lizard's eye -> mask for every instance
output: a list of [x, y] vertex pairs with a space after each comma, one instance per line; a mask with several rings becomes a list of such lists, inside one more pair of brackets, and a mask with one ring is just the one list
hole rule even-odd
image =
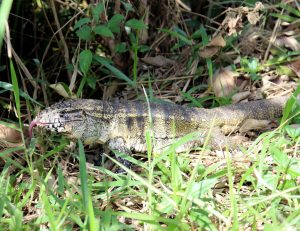
[[82, 121], [84, 116], [83, 117], [83, 112], [81, 111], [67, 111], [69, 112], [61, 113], [61, 118], [63, 122], [69, 122], [78, 121]]

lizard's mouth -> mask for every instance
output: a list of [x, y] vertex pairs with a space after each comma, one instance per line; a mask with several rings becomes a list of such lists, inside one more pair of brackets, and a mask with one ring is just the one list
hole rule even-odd
[[29, 130], [29, 136], [31, 139], [33, 132], [33, 128], [36, 126], [45, 127], [51, 130], [55, 130], [57, 131], [61, 129], [63, 129], [62, 123], [58, 122], [55, 123], [51, 122], [43, 122], [35, 120], [34, 120], [30, 123]]
[[49, 123], [42, 122], [34, 120], [30, 123], [29, 128], [29, 136], [31, 139], [33, 132], [33, 128], [36, 126], [41, 126], [43, 127], [48, 126], [51, 124]]

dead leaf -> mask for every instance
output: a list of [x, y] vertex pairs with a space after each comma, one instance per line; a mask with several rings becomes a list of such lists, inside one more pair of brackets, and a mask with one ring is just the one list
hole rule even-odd
[[199, 52], [200, 57], [205, 58], [210, 58], [212, 57], [219, 52], [220, 48], [226, 46], [226, 42], [221, 35], [217, 35], [219, 36], [214, 37], [206, 46], [202, 48]]
[[60, 83], [55, 83], [57, 84], [52, 84], [48, 86], [50, 87], [56, 91], [57, 93], [65, 98], [71, 98], [73, 99], [77, 98], [76, 94], [75, 94], [69, 90], [68, 86], [66, 84]]
[[23, 142], [22, 139], [21, 133], [15, 129], [8, 127], [2, 124], [0, 124], [0, 147], [14, 147], [22, 145]]
[[260, 16], [259, 11], [264, 9], [265, 8], [263, 4], [260, 2], [256, 2], [253, 11], [251, 11], [246, 15], [248, 20], [250, 24], [254, 25], [259, 21], [261, 17]]
[[283, 47], [283, 46], [289, 48], [294, 51], [300, 51], [300, 44], [295, 37], [289, 36], [281, 36], [276, 39], [274, 43], [276, 46]]
[[247, 18], [250, 24], [255, 25], [260, 19], [260, 17], [259, 12], [252, 11], [247, 14]]
[[214, 75], [213, 74], [213, 79], [212, 88], [214, 92], [217, 97], [222, 97], [227, 96], [233, 93], [233, 92], [236, 88], [235, 80], [238, 75], [237, 74], [237, 73], [232, 71], [231, 67], [226, 67], [228, 68], [222, 68], [216, 71]]
[[242, 16], [240, 15], [235, 16], [237, 17], [229, 17], [227, 25], [228, 25], [229, 30], [228, 34], [229, 36], [238, 32], [236, 31], [243, 27], [242, 20]]
[[216, 54], [217, 54], [220, 49], [219, 47], [206, 47], [201, 50], [199, 52], [200, 57], [207, 59], [205, 58], [210, 58], [214, 56]]
[[210, 46], [222, 47], [226, 46], [226, 42], [221, 35], [218, 35], [212, 39], [206, 46], [212, 47]]
[[300, 79], [300, 59], [293, 61], [294, 62], [290, 62], [289, 64], [286, 65], [292, 70], [293, 70], [293, 71]]
[[108, 86], [104, 88], [103, 99], [104, 100], [108, 100], [112, 98], [113, 98], [113, 97], [118, 90], [119, 90], [120, 86], [119, 86], [117, 81], [112, 81]]
[[255, 3], [255, 6], [253, 10], [255, 11], [259, 11], [265, 9], [265, 7], [262, 2], [259, 2], [259, 1]]
[[164, 67], [176, 64], [176, 62], [163, 56], [159, 55], [158, 56], [152, 57], [145, 57], [141, 59], [144, 62], [151, 65], [160, 67]]

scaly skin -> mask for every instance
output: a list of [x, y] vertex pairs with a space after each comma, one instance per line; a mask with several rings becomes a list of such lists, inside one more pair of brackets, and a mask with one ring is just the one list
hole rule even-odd
[[[208, 130], [212, 127], [212, 131], [210, 141], [211, 146], [216, 148], [231, 144], [230, 140], [226, 139], [225, 134], [232, 130], [233, 127], [238, 128], [249, 119], [266, 120], [277, 118], [281, 116], [283, 108], [288, 98], [288, 96], [275, 98], [270, 100], [259, 100], [211, 109], [194, 108], [190, 108], [173, 104], [164, 104], [150, 103], [150, 111], [147, 102], [113, 102], [87, 99], [70, 100], [63, 102], [57, 103], [42, 111], [31, 124], [31, 128], [36, 125], [44, 127], [54, 132], [63, 133], [72, 138], [81, 138], [86, 144], [97, 143], [106, 144], [111, 149], [129, 153], [133, 150], [137, 152], [146, 152], [146, 146], [145, 135], [146, 131], [153, 131], [153, 135], [155, 142], [153, 150], [155, 153], [159, 153], [178, 138], [193, 132], [197, 132], [196, 139], [180, 147], [175, 151], [180, 152], [202, 144]], [[151, 114], [152, 123], [150, 123], [149, 110]]]

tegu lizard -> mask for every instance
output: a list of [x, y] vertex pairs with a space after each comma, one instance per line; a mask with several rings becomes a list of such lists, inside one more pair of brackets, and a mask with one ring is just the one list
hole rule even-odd
[[89, 99], [77, 99], [56, 103], [42, 111], [34, 120], [30, 127], [30, 132], [35, 125], [43, 127], [51, 131], [65, 134], [71, 138], [81, 138], [86, 144], [97, 143], [106, 144], [112, 150], [116, 150], [127, 153], [136, 152], [147, 152], [145, 136], [146, 131], [152, 131], [154, 140], [153, 153], [160, 153], [172, 143], [187, 134], [195, 132], [197, 133], [196, 139], [187, 143], [176, 149], [179, 152], [196, 147], [202, 144], [210, 128], [212, 128], [209, 141], [212, 147], [217, 148], [232, 144], [230, 138], [225, 136], [228, 131], [232, 131], [233, 127], [238, 128], [248, 121], [246, 119], [267, 120], [279, 118], [281, 115], [288, 96], [284, 96], [267, 100], [261, 100], [242, 103], [210, 109], [196, 108], [191, 108], [170, 103], [164, 104], [135, 101], [124, 102], [95, 100]]

